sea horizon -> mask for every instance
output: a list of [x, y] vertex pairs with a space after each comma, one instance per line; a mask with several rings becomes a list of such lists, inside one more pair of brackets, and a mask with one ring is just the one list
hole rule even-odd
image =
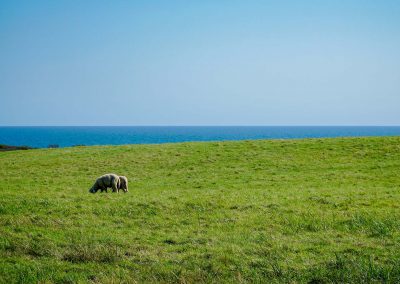
[[373, 125], [374, 124], [366, 125], [339, 125], [341, 124], [333, 125], [320, 125], [316, 124], [292, 125], [290, 124], [274, 125], [227, 125], [229, 124], [223, 125], [224, 124], [218, 125], [209, 125], [206, 124], [202, 125], [0, 125], [0, 128], [11, 127], [400, 127], [400, 125], [381, 124]]
[[143, 125], [139, 126], [109, 126], [105, 125], [99, 126], [44, 126], [0, 126], [0, 144], [15, 146], [25, 146], [37, 148], [83, 146], [106, 145], [147, 144], [155, 144], [204, 141], [220, 141], [274, 139], [330, 138], [339, 137], [395, 136], [400, 136], [400, 126], [335, 126], [331, 125], [323, 126], [278, 126], [259, 126], [255, 125], [243, 126], [228, 125], [224, 126], [182, 126], [147, 126]]

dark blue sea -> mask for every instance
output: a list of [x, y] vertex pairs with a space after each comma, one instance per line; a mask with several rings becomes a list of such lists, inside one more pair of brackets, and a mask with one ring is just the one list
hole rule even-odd
[[331, 126], [327, 127], [315, 126], [218, 126], [215, 127], [205, 126], [194, 127], [192, 126], [171, 127], [157, 126], [124, 126], [112, 127], [108, 126], [100, 127], [0, 127], [0, 144], [19, 146], [27, 146], [43, 148], [52, 145], [57, 145], [60, 147], [65, 147], [79, 145], [111, 145], [134, 144], [145, 144], [179, 142], [190, 141], [214, 141], [260, 139], [280, 139], [303, 138], [338, 137], [375, 136], [400, 136], [400, 126], [384, 126], [380, 127], [372, 126], [363, 127], [355, 126]]

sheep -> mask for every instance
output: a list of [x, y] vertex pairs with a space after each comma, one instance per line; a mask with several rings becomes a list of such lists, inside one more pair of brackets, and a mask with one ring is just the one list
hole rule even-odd
[[89, 192], [91, 193], [95, 193], [99, 190], [101, 190], [101, 192], [106, 191], [107, 193], [107, 188], [112, 188], [113, 192], [117, 192], [117, 194], [121, 188], [125, 193], [128, 192], [128, 181], [126, 177], [124, 176], [120, 176], [110, 173], [112, 174], [107, 174], [103, 175], [96, 179], [94, 185], [90, 188]]

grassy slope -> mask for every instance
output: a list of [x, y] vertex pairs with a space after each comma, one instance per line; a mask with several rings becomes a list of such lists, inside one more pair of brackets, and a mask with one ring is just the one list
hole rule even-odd
[[[37, 281], [64, 282], [118, 282], [123, 279], [129, 282], [221, 282], [255, 282], [267, 279], [278, 282], [356, 282], [373, 280], [395, 282], [400, 280], [400, 137], [385, 138], [323, 139], [195, 143], [30, 150], [0, 153], [0, 282], [33, 282]], [[88, 190], [97, 176], [109, 172], [126, 175], [130, 181], [130, 192], [126, 194], [89, 194]]]

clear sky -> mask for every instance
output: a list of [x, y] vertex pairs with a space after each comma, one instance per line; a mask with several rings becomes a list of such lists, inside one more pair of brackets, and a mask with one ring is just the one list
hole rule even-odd
[[101, 1], [68, 0], [30, 1], [0, 0], [0, 125], [400, 125], [400, 1], [396, 0], [256, 1], [182, 1]]

